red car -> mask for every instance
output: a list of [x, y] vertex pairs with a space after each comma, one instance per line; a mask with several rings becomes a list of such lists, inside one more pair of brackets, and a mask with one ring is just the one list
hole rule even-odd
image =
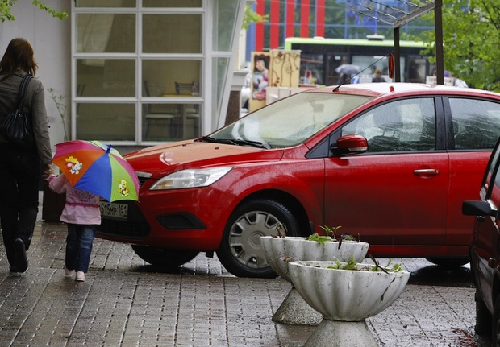
[[396, 83], [373, 83], [315, 89], [293, 95], [260, 109], [221, 129], [201, 138], [142, 149], [124, 156], [135, 169], [142, 183], [139, 203], [119, 202], [102, 205], [103, 220], [98, 236], [111, 240], [130, 243], [138, 255], [151, 264], [170, 267], [182, 265], [204, 251], [209, 257], [215, 252], [226, 269], [234, 275], [249, 277], [272, 277], [276, 275], [267, 263], [259, 242], [260, 236], [277, 234], [276, 228], [281, 225], [293, 236], [323, 233], [323, 227], [341, 227], [340, 232], [358, 236], [370, 244], [370, 254], [381, 257], [426, 257], [436, 264], [459, 266], [468, 262], [468, 248], [471, 242], [470, 221], [460, 213], [463, 200], [475, 198], [484, 168], [500, 131], [500, 95], [485, 91], [451, 87]]

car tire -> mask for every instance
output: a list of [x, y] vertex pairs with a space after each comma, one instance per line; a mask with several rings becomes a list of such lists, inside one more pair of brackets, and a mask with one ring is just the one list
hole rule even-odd
[[258, 278], [275, 278], [278, 276], [271, 267], [267, 264], [264, 253], [260, 245], [260, 237], [277, 235], [277, 227], [280, 223], [283, 225], [288, 236], [299, 236], [299, 224], [287, 207], [280, 203], [272, 200], [259, 199], [248, 202], [236, 208], [231, 215], [226, 225], [220, 247], [216, 253], [223, 266], [232, 274], [239, 277]]
[[176, 268], [192, 260], [198, 255], [199, 251], [181, 250], [177, 250], [165, 249], [148, 246], [132, 245], [131, 247], [138, 256], [145, 261], [156, 267], [160, 268], [171, 269]]
[[447, 268], [455, 268], [460, 267], [470, 262], [470, 258], [426, 258], [428, 261], [440, 266]]
[[485, 304], [483, 300], [476, 289], [475, 297], [476, 307], [476, 319], [475, 332], [479, 335], [483, 336], [487, 336], [491, 334], [492, 330], [492, 316]]
[[500, 297], [497, 297], [496, 301], [495, 302], [494, 310], [491, 328], [492, 335], [491, 333], [491, 346], [494, 347], [500, 347]]

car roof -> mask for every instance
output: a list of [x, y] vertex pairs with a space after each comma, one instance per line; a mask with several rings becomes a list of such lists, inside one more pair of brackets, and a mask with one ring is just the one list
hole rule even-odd
[[474, 96], [480, 96], [493, 95], [500, 99], [500, 94], [488, 91], [478, 89], [466, 88], [462, 88], [453, 86], [435, 85], [415, 83], [391, 82], [383, 83], [344, 84], [339, 87], [336, 85], [315, 89], [306, 90], [309, 92], [332, 92], [332, 91], [341, 93], [374, 96], [380, 96], [390, 94], [460, 94], [464, 94]]

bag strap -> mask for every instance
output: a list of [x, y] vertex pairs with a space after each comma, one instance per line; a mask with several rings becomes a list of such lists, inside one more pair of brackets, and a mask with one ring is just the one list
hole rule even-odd
[[24, 106], [24, 101], [26, 94], [28, 85], [32, 77], [30, 74], [27, 74], [23, 76], [23, 77], [19, 87], [18, 97], [19, 99], [17, 108], [22, 110], [23, 104]]

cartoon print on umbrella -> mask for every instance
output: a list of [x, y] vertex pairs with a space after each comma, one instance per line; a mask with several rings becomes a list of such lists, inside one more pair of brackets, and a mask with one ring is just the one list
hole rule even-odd
[[133, 169], [127, 161], [120, 155], [118, 151], [109, 145], [107, 146], [98, 141], [91, 141], [75, 140], [62, 143], [56, 145], [56, 153], [53, 159], [53, 163], [59, 167], [70, 183], [74, 188], [93, 193], [111, 202], [118, 200], [138, 200], [139, 182], [137, 177]]

